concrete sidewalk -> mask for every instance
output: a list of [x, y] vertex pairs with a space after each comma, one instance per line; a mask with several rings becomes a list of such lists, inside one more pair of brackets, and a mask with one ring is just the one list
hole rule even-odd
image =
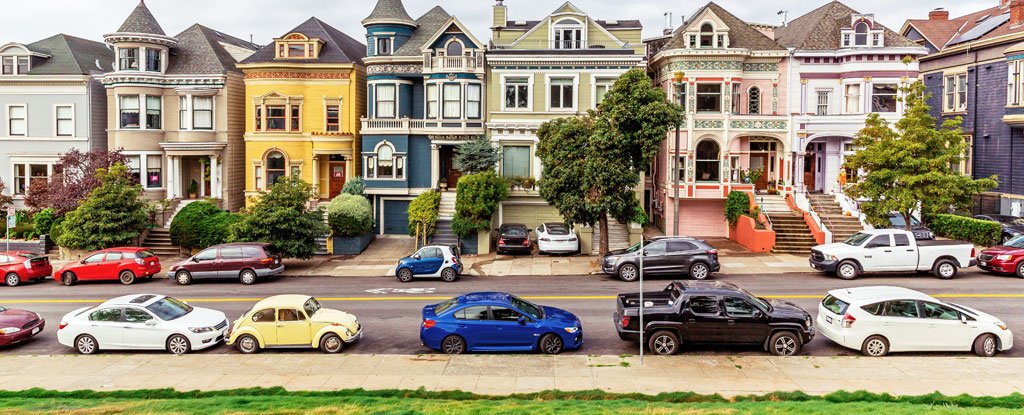
[[1001, 396], [1024, 392], [1024, 359], [959, 357], [889, 357], [885, 358], [837, 357], [696, 356], [646, 357], [646, 366], [640, 366], [638, 357], [568, 355], [551, 356], [535, 355], [325, 355], [317, 353], [288, 354], [269, 352], [256, 355], [197, 354], [184, 356], [161, 354], [103, 354], [95, 356], [0, 356], [0, 389], [18, 390], [36, 387], [57, 390], [89, 389], [98, 391], [169, 388], [185, 391], [280, 386], [290, 390], [395, 389], [458, 390], [491, 395], [558, 390], [564, 391], [598, 389], [609, 392], [654, 394], [663, 392], [684, 391], [728, 396], [786, 391], [803, 391], [810, 394], [825, 394], [841, 390], [862, 390], [900, 395], [920, 395], [937, 391], [947, 395]]

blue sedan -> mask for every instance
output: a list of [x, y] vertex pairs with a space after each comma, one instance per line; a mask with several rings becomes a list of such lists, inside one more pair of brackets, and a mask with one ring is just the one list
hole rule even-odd
[[557, 354], [564, 350], [575, 350], [583, 345], [583, 335], [581, 321], [574, 315], [558, 308], [536, 305], [508, 293], [488, 292], [466, 294], [452, 298], [441, 303], [427, 306], [422, 310], [423, 319], [420, 336], [422, 343], [428, 347], [449, 354], [460, 354], [466, 352], [492, 352], [539, 351], [549, 354]]

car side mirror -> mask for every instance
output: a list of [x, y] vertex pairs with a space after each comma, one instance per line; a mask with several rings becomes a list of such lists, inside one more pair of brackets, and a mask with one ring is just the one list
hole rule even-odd
[[965, 317], [962, 313], [961, 315], [960, 313], [959, 318], [962, 324], [967, 324], [968, 322], [966, 316]]
[[760, 319], [765, 317], [765, 313], [759, 310], [755, 310], [753, 314], [753, 317], [756, 319]]
[[413, 255], [412, 258], [416, 260], [420, 260], [421, 258], [421, 256], [419, 255]]
[[79, 262], [81, 264], [86, 264], [86, 260], [84, 259]]
[[527, 322], [525, 317], [520, 316], [518, 319], [518, 324], [521, 325], [525, 325]]
[[150, 319], [146, 321], [145, 320], [145, 325], [150, 326], [155, 326], [157, 323], [158, 322], [154, 319]]
[[195, 262], [196, 263], [200, 262], [198, 257], [192, 257], [191, 260], [191, 262]]

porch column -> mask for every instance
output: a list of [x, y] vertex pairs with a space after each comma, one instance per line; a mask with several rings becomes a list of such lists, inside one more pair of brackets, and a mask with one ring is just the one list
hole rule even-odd
[[174, 185], [172, 189], [174, 197], [177, 198], [181, 197], [184, 198], [183, 192], [181, 188], [184, 181], [181, 175], [181, 156], [173, 156], [172, 159], [172, 165], [171, 176], [174, 181]]
[[210, 165], [210, 178], [211, 196], [215, 198], [221, 198], [220, 181], [220, 175], [218, 161], [218, 157], [215, 155], [210, 157], [211, 164]]
[[318, 199], [321, 193], [320, 186], [320, 176], [319, 155], [312, 155], [312, 183], [313, 187]]
[[[200, 182], [204, 182], [205, 181], [207, 165], [200, 159]], [[203, 200], [206, 196], [206, 183], [200, 183], [198, 195]], [[210, 186], [211, 188], [211, 192], [213, 191], [212, 187], [213, 179], [213, 175], [211, 171], [211, 182]]]
[[431, 188], [436, 187], [439, 181], [440, 165], [440, 145], [436, 144], [431, 144], [431, 180], [430, 184]]
[[174, 199], [174, 194], [173, 190], [176, 183], [173, 172], [173, 166], [174, 156], [165, 156], [165, 166], [164, 171], [165, 179], [164, 177], [166, 192], [166, 199], [170, 200]]

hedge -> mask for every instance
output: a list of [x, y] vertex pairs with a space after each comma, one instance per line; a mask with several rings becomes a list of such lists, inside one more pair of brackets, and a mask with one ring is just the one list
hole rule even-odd
[[408, 210], [409, 225], [408, 230], [410, 236], [417, 236], [417, 225], [426, 225], [426, 235], [430, 235], [434, 233], [437, 220], [438, 220], [441, 196], [440, 192], [431, 190], [421, 194], [410, 203]]
[[223, 211], [212, 204], [204, 201], [197, 201], [186, 205], [172, 220], [169, 230], [172, 244], [188, 249], [197, 248], [201, 249], [210, 245], [203, 246], [200, 241], [201, 237], [200, 232], [202, 228], [202, 222], [208, 218], [223, 212]]
[[1002, 227], [998, 222], [986, 221], [962, 216], [947, 214], [937, 214], [930, 218], [929, 227], [936, 235], [952, 239], [969, 241], [975, 244], [983, 246], [991, 246], [998, 245], [1001, 239], [1002, 233]]
[[372, 231], [374, 223], [373, 218], [373, 209], [366, 197], [346, 193], [342, 193], [331, 201], [327, 209], [329, 226], [334, 236], [343, 237], [351, 237], [364, 235]]
[[750, 215], [750, 201], [749, 196], [747, 193], [739, 191], [731, 191], [728, 196], [725, 205], [725, 215], [730, 226], [734, 226], [741, 215]]

